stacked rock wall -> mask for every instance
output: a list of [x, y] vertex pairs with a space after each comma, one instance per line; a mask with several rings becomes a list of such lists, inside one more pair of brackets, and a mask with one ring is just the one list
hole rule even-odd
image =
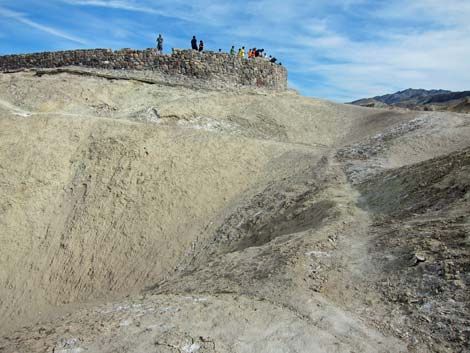
[[0, 72], [4, 72], [32, 68], [55, 68], [77, 66], [97, 69], [142, 71], [153, 72], [160, 78], [164, 76], [211, 82], [222, 82], [229, 86], [245, 86], [260, 87], [277, 90], [287, 89], [287, 70], [283, 67], [269, 62], [261, 58], [248, 59], [224, 53], [206, 52], [199, 52], [191, 50], [182, 50], [174, 49], [172, 54], [160, 54], [154, 49], [139, 50], [125, 49], [115, 51], [108, 49], [93, 49], [91, 50], [82, 50], [50, 52], [16, 55], [0, 56]]

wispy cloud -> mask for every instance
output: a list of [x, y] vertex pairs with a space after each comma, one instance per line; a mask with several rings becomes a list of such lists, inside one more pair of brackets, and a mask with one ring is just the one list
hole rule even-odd
[[61, 2], [71, 6], [90, 7], [94, 7], [119, 10], [123, 10], [131, 12], [137, 12], [149, 15], [155, 15], [166, 18], [180, 20], [192, 23], [197, 22], [201, 22], [210, 20], [209, 24], [216, 24], [218, 19], [224, 16], [232, 5], [217, 1], [201, 0], [196, 3], [178, 0], [161, 0], [157, 3], [150, 1], [116, 0], [60, 0]]
[[116, 9], [138, 12], [142, 12], [151, 14], [166, 15], [161, 11], [159, 11], [151, 7], [147, 6], [142, 6], [128, 1], [112, 0], [63, 0], [64, 3], [75, 6], [89, 6], [102, 7]]
[[13, 19], [32, 28], [39, 30], [54, 36], [74, 42], [79, 44], [86, 45], [86, 41], [78, 37], [70, 35], [63, 31], [57, 29], [50, 26], [44, 25], [29, 19], [27, 17], [25, 14], [9, 10], [5, 8], [0, 7], [0, 16]]
[[[445, 3], [432, 0], [419, 0], [412, 2], [397, 0], [386, 3], [382, 6], [370, 6], [371, 2], [364, 8], [356, 9], [353, 19], [330, 14], [313, 21], [306, 21], [296, 28], [297, 35], [292, 35], [294, 31], [290, 30], [291, 38], [281, 50], [284, 55], [289, 55], [289, 65], [292, 79], [302, 83], [303, 91], [313, 95], [319, 95], [341, 101], [382, 94], [409, 87], [420, 88], [445, 88], [455, 90], [468, 90], [470, 86], [470, 61], [466, 59], [470, 56], [470, 34], [468, 18], [470, 18], [470, 5], [451, 0]], [[315, 81], [302, 78], [307, 77], [315, 77]]]

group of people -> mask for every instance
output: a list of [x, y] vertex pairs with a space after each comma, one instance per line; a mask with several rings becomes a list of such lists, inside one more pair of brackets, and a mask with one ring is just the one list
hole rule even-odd
[[267, 55], [264, 51], [264, 49], [261, 49], [253, 48], [248, 51], [248, 58], [261, 57], [266, 58], [267, 56]]
[[[269, 61], [272, 63], [276, 63], [277, 59], [271, 55], [268, 57], [264, 49], [251, 48], [247, 54], [248, 58], [255, 58], [259, 57]], [[201, 52], [204, 50], [204, 44], [203, 40], [197, 41], [196, 36], [192, 36], [191, 45], [192, 50], [195, 50]], [[245, 47], [239, 48], [237, 53], [233, 44], [230, 50], [230, 55], [237, 55], [244, 58], [246, 54]], [[157, 38], [157, 51], [161, 54], [163, 50], [163, 38], [161, 34]], [[219, 49], [219, 53], [223, 50]], [[277, 64], [282, 65], [282, 62]]]
[[[193, 50], [202, 51], [204, 50], [204, 43], [201, 39], [199, 42], [199, 46], [195, 36], [194, 35], [191, 41], [191, 46]], [[159, 34], [157, 38], [157, 50], [160, 55], [163, 51], [163, 38], [161, 34]]]
[[[271, 56], [271, 55], [268, 57], [264, 49], [251, 48], [253, 49], [249, 49], [248, 54], [247, 53], [248, 58], [254, 58], [259, 57], [268, 60], [272, 63], [276, 63], [277, 59], [276, 58]], [[245, 47], [239, 48], [237, 54], [235, 51], [235, 46], [232, 46], [230, 50], [230, 54], [233, 55], [237, 55], [243, 57], [245, 57], [246, 51], [245, 52]], [[281, 63], [278, 64], [282, 65]]]
[[193, 37], [191, 41], [191, 45], [192, 49], [198, 51], [202, 52], [204, 49], [204, 43], [201, 39], [199, 42], [199, 47], [197, 41], [196, 36], [193, 36]]

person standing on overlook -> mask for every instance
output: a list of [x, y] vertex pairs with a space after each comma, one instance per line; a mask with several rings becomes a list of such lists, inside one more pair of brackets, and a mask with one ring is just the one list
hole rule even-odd
[[157, 50], [159, 54], [161, 54], [163, 50], [163, 38], [161, 34], [160, 33], [157, 39]]
[[198, 50], [198, 48], [196, 36], [193, 36], [192, 40], [191, 41], [191, 46], [193, 50]]
[[233, 55], [235, 55], [235, 48], [233, 45], [230, 50], [230, 54]]
[[204, 44], [202, 40], [200, 40], [199, 45], [199, 52], [202, 52], [204, 49]]

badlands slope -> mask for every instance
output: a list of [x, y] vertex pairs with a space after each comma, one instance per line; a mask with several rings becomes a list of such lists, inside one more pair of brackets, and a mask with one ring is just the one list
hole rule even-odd
[[292, 91], [277, 93], [248, 90], [215, 91], [64, 73], [37, 75], [32, 71], [0, 75], [0, 328], [0, 352], [456, 352], [467, 352], [470, 338], [470, 116], [452, 113], [388, 111], [337, 104], [301, 96]]

